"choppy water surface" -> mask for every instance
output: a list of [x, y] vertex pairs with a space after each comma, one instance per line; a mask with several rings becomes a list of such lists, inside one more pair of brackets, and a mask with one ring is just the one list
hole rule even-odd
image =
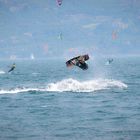
[[0, 127], [0, 139], [5, 140], [13, 140], [17, 139], [36, 140], [42, 139], [51, 140], [62, 140], [71, 139], [75, 140], [78, 139], [83, 140], [87, 139], [102, 140], [119, 140], [123, 139], [128, 140], [135, 140], [140, 139], [140, 94], [139, 90], [140, 84], [140, 63], [139, 58], [115, 58], [111, 65], [105, 65], [105, 59], [100, 60], [96, 59], [89, 61], [89, 68], [87, 71], [83, 71], [76, 67], [69, 69], [65, 67], [65, 60], [44, 60], [22, 61], [16, 61], [16, 68], [14, 72], [10, 74], [7, 73], [8, 67], [12, 62], [8, 61], [0, 61]]

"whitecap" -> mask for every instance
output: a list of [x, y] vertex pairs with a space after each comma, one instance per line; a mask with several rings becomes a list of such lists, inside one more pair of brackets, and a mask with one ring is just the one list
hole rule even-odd
[[80, 92], [93, 92], [99, 90], [115, 88], [120, 88], [122, 89], [127, 88], [127, 85], [124, 83], [120, 81], [111, 79], [97, 79], [85, 81], [80, 81], [70, 78], [71, 79], [66, 79], [59, 81], [55, 83], [51, 83], [47, 84], [47, 86], [37, 88], [29, 87], [22, 87], [14, 88], [6, 90], [2, 89], [0, 90], [0, 94], [10, 93], [10, 94], [27, 92], [32, 91], [49, 92]]
[[62, 92], [66, 91], [81, 92], [92, 92], [98, 90], [106, 89], [114, 87], [121, 88], [127, 88], [127, 85], [120, 81], [107, 79], [99, 79], [84, 81], [79, 81], [72, 79], [67, 79], [60, 81], [56, 83], [52, 83], [48, 84], [47, 89], [47, 91], [55, 91]]
[[0, 69], [0, 74], [5, 74], [5, 72], [1, 70]]
[[4, 94], [8, 93], [9, 94], [22, 93], [32, 91], [45, 91], [47, 90], [36, 88], [17, 88], [13, 89], [10, 89], [6, 90], [2, 89], [0, 90], [0, 94]]

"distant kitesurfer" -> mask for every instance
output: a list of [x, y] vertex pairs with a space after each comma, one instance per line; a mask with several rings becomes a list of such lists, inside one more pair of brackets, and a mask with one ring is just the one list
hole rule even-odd
[[13, 63], [9, 71], [7, 72], [9, 72], [13, 71], [16, 67], [15, 63]]
[[113, 61], [113, 59], [108, 59], [106, 63], [106, 65], [110, 65]]
[[108, 60], [109, 64], [113, 62], [113, 59], [110, 59]]

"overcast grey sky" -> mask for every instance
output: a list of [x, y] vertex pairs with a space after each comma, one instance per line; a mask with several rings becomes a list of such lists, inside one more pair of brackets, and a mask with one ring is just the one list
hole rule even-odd
[[140, 55], [140, 0], [63, 0], [61, 6], [59, 6], [56, 0], [0, 0], [0, 58], [8, 58], [12, 57], [23, 58], [29, 58], [31, 54], [34, 54], [35, 58], [62, 57], [68, 58], [66, 57], [87, 53], [91, 55], [129, 55]]

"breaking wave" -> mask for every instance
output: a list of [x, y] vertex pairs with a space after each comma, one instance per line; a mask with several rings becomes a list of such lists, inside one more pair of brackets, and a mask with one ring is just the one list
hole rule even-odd
[[1, 70], [0, 69], [0, 74], [5, 74], [5, 72]]
[[52, 83], [48, 85], [47, 90], [50, 91], [57, 91], [61, 92], [66, 91], [81, 92], [92, 92], [98, 90], [107, 89], [113, 87], [123, 88], [127, 88], [127, 85], [123, 83], [120, 81], [105, 79], [101, 79], [86, 81], [82, 82], [72, 79], [67, 79], [56, 83]]
[[34, 88], [26, 87], [21, 88], [21, 87], [13, 89], [5, 90], [1, 89], [0, 92], [0, 94], [11, 93], [20, 93], [32, 91], [51, 92], [82, 92], [93, 92], [99, 90], [115, 88], [120, 88], [122, 89], [127, 88], [127, 85], [122, 82], [117, 80], [105, 79], [99, 79], [84, 81], [79, 81], [72, 79], [64, 79], [66, 80], [59, 81], [55, 83], [51, 83], [47, 84], [47, 86], [39, 88]]
[[36, 88], [26, 88], [22, 87], [24, 88], [20, 87], [22, 88], [18, 88], [6, 90], [1, 89], [3, 90], [0, 90], [0, 94], [11, 93], [9, 94], [20, 93], [32, 91], [45, 91], [47, 90]]

